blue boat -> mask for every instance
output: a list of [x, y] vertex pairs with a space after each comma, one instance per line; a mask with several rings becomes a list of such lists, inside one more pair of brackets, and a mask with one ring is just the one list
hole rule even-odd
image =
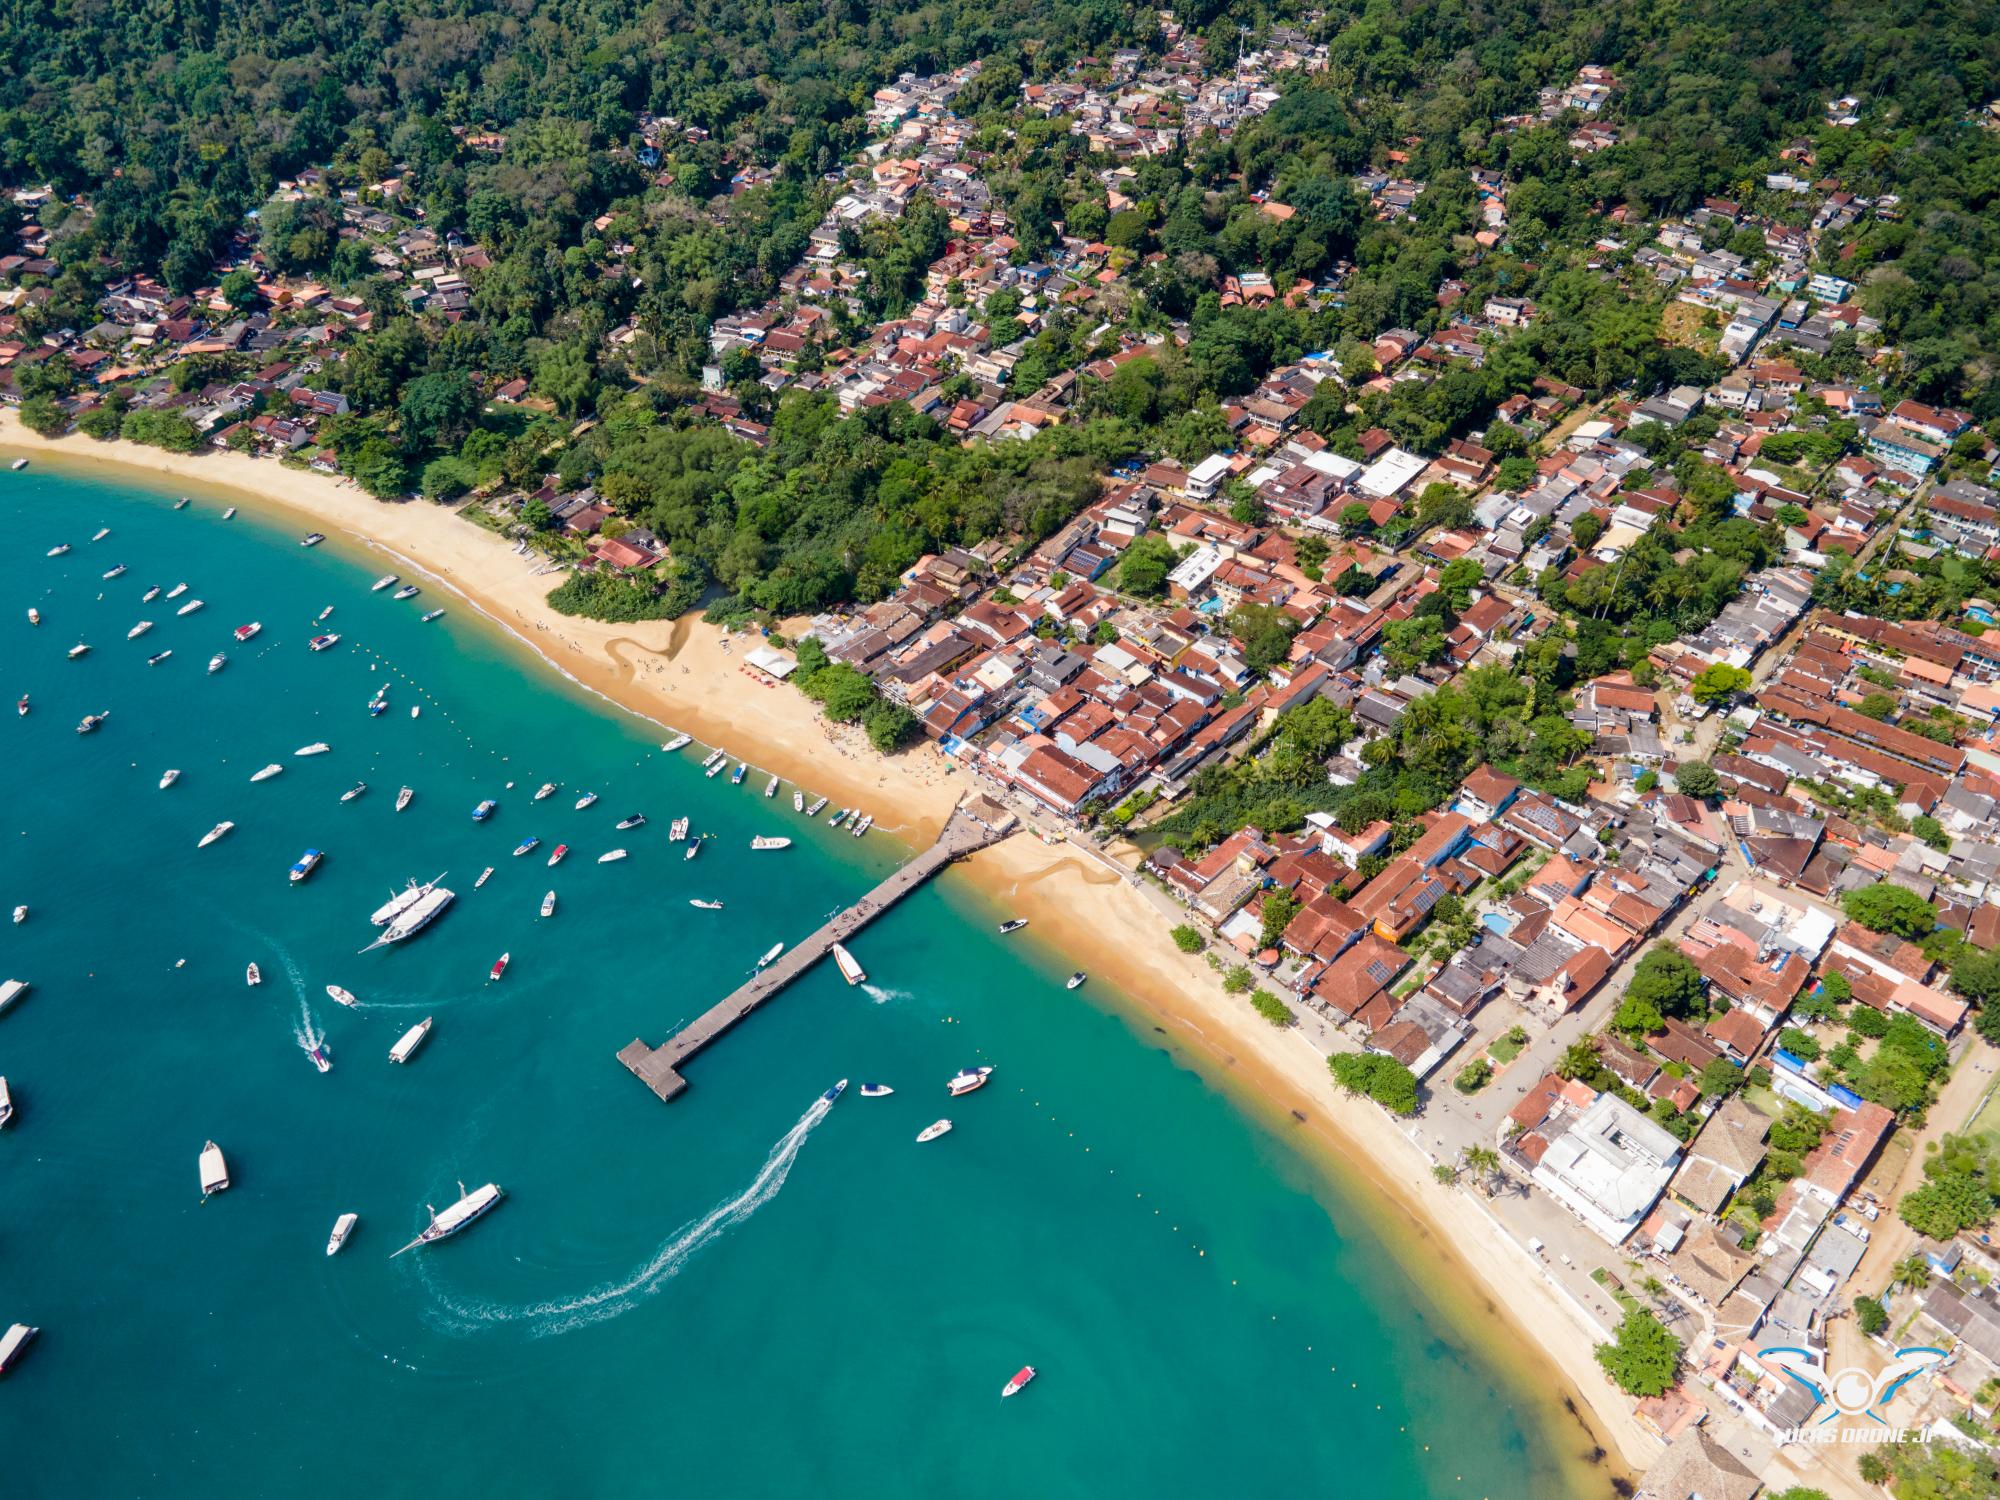
[[843, 1079], [824, 1093], [822, 1097], [825, 1102], [831, 1103], [837, 1100], [848, 1085], [848, 1079]]
[[523, 839], [512, 852], [516, 857], [524, 855], [536, 848], [540, 842], [539, 837], [531, 835]]
[[291, 882], [296, 883], [304, 880], [317, 868], [323, 857], [322, 852], [316, 849], [308, 849], [290, 869], [289, 877]]
[[472, 817], [475, 822], [482, 822], [487, 820], [497, 808], [497, 802], [491, 798], [482, 801], [473, 809]]

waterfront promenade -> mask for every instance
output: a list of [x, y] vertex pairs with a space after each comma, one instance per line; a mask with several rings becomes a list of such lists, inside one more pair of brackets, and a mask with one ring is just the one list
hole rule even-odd
[[658, 1047], [650, 1047], [637, 1038], [617, 1053], [617, 1058], [663, 1101], [670, 1101], [686, 1089], [687, 1081], [680, 1070], [687, 1061], [827, 956], [835, 943], [846, 940], [953, 861], [999, 842], [1016, 828], [1016, 816], [986, 796], [977, 794], [960, 800], [932, 845], [897, 869], [860, 900], [840, 912]]

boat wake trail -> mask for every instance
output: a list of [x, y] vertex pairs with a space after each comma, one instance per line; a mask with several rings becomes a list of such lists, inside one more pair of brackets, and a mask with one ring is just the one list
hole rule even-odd
[[418, 1273], [436, 1300], [440, 1321], [445, 1330], [466, 1335], [505, 1325], [524, 1325], [531, 1338], [564, 1334], [623, 1315], [672, 1280], [698, 1251], [747, 1219], [778, 1194], [811, 1131], [826, 1117], [832, 1105], [821, 1097], [775, 1145], [757, 1175], [741, 1193], [722, 1202], [699, 1219], [681, 1228], [629, 1277], [601, 1285], [581, 1295], [526, 1304], [470, 1302], [452, 1296], [431, 1280], [427, 1262], [419, 1262]]
[[878, 1004], [884, 1004], [898, 1000], [908, 1000], [914, 998], [914, 991], [895, 989], [865, 981], [860, 987]]
[[300, 1002], [300, 1015], [294, 1026], [294, 1037], [301, 1049], [310, 1052], [324, 1044], [325, 1037], [308, 1003], [302, 996]]

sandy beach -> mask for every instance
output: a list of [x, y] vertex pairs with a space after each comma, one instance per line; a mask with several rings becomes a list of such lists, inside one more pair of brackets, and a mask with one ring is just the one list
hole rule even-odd
[[[1488, 1216], [1472, 1190], [1438, 1185], [1425, 1154], [1373, 1104], [1341, 1095], [1309, 1040], [1268, 1026], [1241, 997], [1227, 996], [1207, 963], [1174, 949], [1163, 916], [1141, 891], [1083, 852], [1020, 835], [968, 862], [967, 874], [1012, 912], [1032, 918], [1036, 937], [1057, 947], [1138, 1004], [1224, 1086], [1345, 1179], [1367, 1185], [1381, 1201], [1380, 1227], [1403, 1246], [1420, 1279], [1492, 1357], [1505, 1361], [1551, 1409], [1579, 1465], [1596, 1462], [1594, 1488], [1643, 1469], [1662, 1449], [1593, 1360], [1594, 1330]], [[731, 638], [697, 619], [612, 625], [558, 615], [544, 601], [556, 581], [494, 534], [430, 502], [381, 503], [344, 481], [229, 452], [182, 456], [121, 441], [41, 438], [0, 412], [0, 453], [103, 478], [127, 476], [170, 491], [176, 481], [266, 511], [290, 512], [303, 526], [388, 554], [393, 570], [422, 578], [484, 614], [575, 681], [636, 713], [746, 757], [753, 765], [875, 814], [878, 827], [913, 845], [928, 842], [972, 781], [926, 744], [888, 759], [873, 752], [858, 730], [827, 725], [801, 693], [754, 676], [739, 660], [751, 637]]]

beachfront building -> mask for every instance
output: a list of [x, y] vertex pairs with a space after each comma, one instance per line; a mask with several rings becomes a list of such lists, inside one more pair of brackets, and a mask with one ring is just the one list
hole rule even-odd
[[1579, 1114], [1568, 1118], [1547, 1145], [1531, 1179], [1612, 1245], [1622, 1244], [1637, 1228], [1665, 1188], [1681, 1158], [1681, 1142], [1612, 1093], [1604, 1093]]

